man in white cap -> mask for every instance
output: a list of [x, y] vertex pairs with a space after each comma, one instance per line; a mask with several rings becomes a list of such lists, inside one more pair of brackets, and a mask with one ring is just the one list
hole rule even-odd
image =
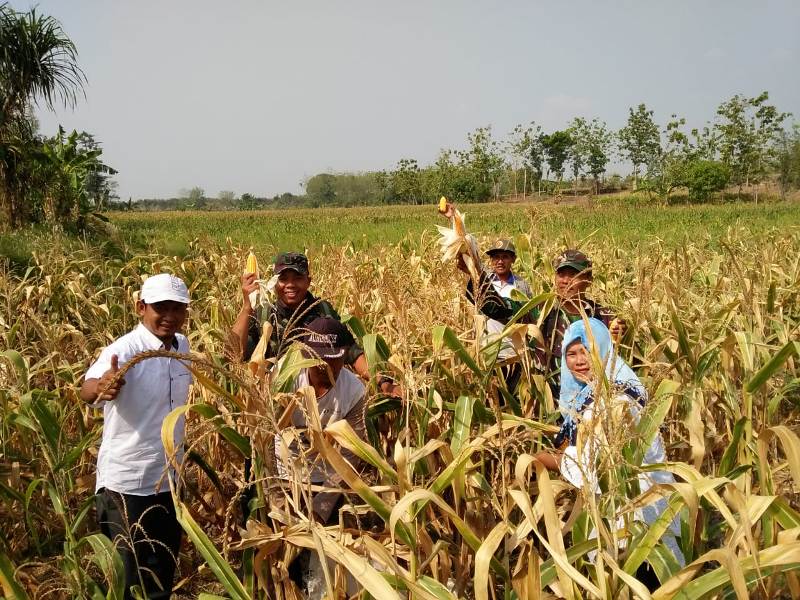
[[[116, 544], [125, 568], [125, 598], [132, 598], [131, 586], [139, 585], [147, 598], [169, 598], [183, 531], [176, 519], [174, 506], [166, 477], [167, 462], [161, 437], [162, 421], [173, 409], [186, 403], [192, 376], [182, 361], [167, 357], [150, 358], [134, 364], [120, 377], [119, 370], [142, 352], [157, 350], [187, 353], [189, 349], [187, 338], [179, 333], [186, 319], [189, 300], [187, 285], [177, 277], [165, 273], [151, 276], [144, 283], [135, 309], [142, 320], [137, 327], [105, 348], [87, 372], [80, 392], [83, 400], [102, 404], [104, 412], [103, 434], [97, 462], [96, 493], [97, 518], [101, 531]], [[176, 448], [182, 447], [184, 424], [182, 418], [174, 430]]]

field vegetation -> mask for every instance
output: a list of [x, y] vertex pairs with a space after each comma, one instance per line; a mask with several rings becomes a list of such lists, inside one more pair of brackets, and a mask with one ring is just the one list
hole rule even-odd
[[[86, 132], [38, 133], [33, 107], [74, 106], [86, 83], [74, 45], [54, 18], [0, 4], [0, 410], [0, 587], [4, 598], [122, 598], [122, 564], [110, 540], [97, 533], [93, 511], [94, 471], [102, 423], [100, 412], [79, 399], [80, 379], [101, 348], [136, 325], [133, 301], [146, 275], [172, 271], [188, 282], [193, 299], [186, 328], [194, 353], [188, 356], [196, 379], [187, 408], [189, 452], [171, 491], [186, 535], [175, 592], [180, 598], [300, 598], [287, 568], [303, 548], [320, 562], [319, 597], [448, 599], [599, 598], [800, 598], [800, 366], [800, 214], [790, 192], [800, 185], [800, 135], [764, 93], [751, 98], [738, 94], [719, 105], [714, 121], [693, 129], [678, 117], [660, 126], [644, 104], [630, 110], [626, 126], [615, 133], [599, 120], [574, 119], [562, 130], [546, 132], [534, 123], [519, 126], [502, 142], [485, 126], [468, 133], [465, 149], [444, 150], [433, 166], [403, 157], [392, 170], [365, 174], [320, 174], [307, 181], [304, 197], [280, 196], [269, 206], [424, 204], [353, 209], [211, 212], [203, 189], [191, 188], [176, 206], [186, 212], [106, 213], [114, 197], [113, 168], [101, 162], [101, 144]], [[513, 235], [519, 252], [518, 271], [534, 284], [533, 305], [553, 302], [551, 258], [566, 246], [581, 246], [596, 262], [594, 294], [630, 324], [620, 347], [651, 393], [640, 422], [608, 421], [609, 443], [600, 456], [602, 495], [572, 487], [549, 473], [532, 457], [549, 444], [557, 409], [548, 387], [526, 362], [518, 401], [507, 398], [495, 365], [498, 345], [482, 345], [483, 320], [464, 298], [464, 277], [440, 260], [430, 202], [443, 193], [462, 203], [552, 193], [561, 202], [570, 187], [570, 202], [474, 204], [467, 209], [469, 227], [485, 239]], [[266, 377], [230, 359], [228, 332], [239, 307], [239, 275], [250, 247], [265, 266], [277, 250], [309, 250], [315, 292], [335, 303], [364, 348], [372, 371], [391, 374], [403, 387], [403, 398], [384, 398], [371, 389], [366, 443], [340, 422], [322, 429], [308, 390], [289, 395], [286, 384], [309, 362], [295, 350]], [[274, 437], [296, 435], [283, 418], [294, 406], [306, 410], [313, 447], [339, 472], [347, 499], [332, 527], [313, 519], [305, 456], [287, 464], [292, 484], [278, 476]], [[637, 474], [647, 467], [670, 470], [678, 482], [638, 493]], [[658, 539], [674, 515], [680, 519], [684, 569]], [[634, 194], [597, 194], [622, 187], [622, 178], [604, 177], [614, 157], [631, 163]], [[668, 464], [642, 467], [642, 451], [659, 430], [667, 442]], [[648, 528], [634, 518], [635, 511], [663, 495], [670, 509]], [[218, 200], [227, 208], [265, 208], [255, 195], [224, 191]], [[662, 585], [652, 595], [633, 576], [645, 560], [653, 567]], [[241, 500], [247, 488], [256, 490], [248, 521], [243, 524]], [[170, 452], [171, 429], [181, 412], [172, 412], [161, 431]], [[356, 471], [341, 455], [346, 448], [366, 465]], [[778, 186], [766, 203], [758, 183]]]
[[[277, 243], [250, 228], [236, 238], [215, 221], [177, 256], [125, 244], [126, 227], [142, 224], [122, 220], [117, 249], [49, 238], [24, 270], [4, 268], [0, 281], [3, 306], [0, 369], [2, 404], [0, 483], [2, 531], [0, 577], [7, 597], [117, 597], [120, 572], [107, 540], [95, 532], [91, 508], [95, 454], [101, 425], [97, 412], [80, 401], [75, 386], [98, 349], [136, 324], [131, 301], [145, 274], [171, 270], [187, 280], [195, 298], [187, 326], [197, 377], [189, 410], [189, 461], [174, 492], [189, 540], [182, 553], [178, 595], [209, 593], [235, 598], [296, 597], [285, 568], [302, 547], [330, 558], [327, 583], [336, 598], [354, 583], [377, 599], [407, 594], [417, 598], [648, 597], [631, 575], [644, 558], [652, 563], [665, 586], [652, 597], [793, 597], [798, 592], [800, 445], [797, 435], [800, 242], [793, 207], [774, 203], [727, 228], [735, 206], [661, 209], [664, 238], [668, 222], [687, 221], [686, 236], [661, 240], [625, 210], [574, 208], [572, 213], [517, 208], [525, 226], [509, 217], [506, 205], [467, 217], [475, 231], [493, 237], [505, 222], [520, 248], [520, 268], [546, 303], [552, 276], [549, 260], [565, 243], [581, 243], [599, 265], [595, 290], [598, 299], [618, 309], [631, 325], [622, 352], [637, 365], [652, 396], [641, 428], [620, 428], [604, 464], [609, 464], [603, 497], [574, 489], [543, 470], [530, 456], [548, 443], [556, 406], [541, 381], [529, 371], [518, 407], [501, 409], [492, 348], [480, 348], [480, 320], [463, 297], [461, 276], [439, 260], [432, 228], [395, 244], [384, 238], [392, 227], [403, 230], [403, 221], [374, 226], [381, 243], [330, 245], [306, 227], [303, 239], [316, 239], [311, 256], [315, 290], [342, 308], [374, 367], [393, 374], [405, 387], [402, 401], [371, 395], [369, 444], [359, 444], [341, 425], [312, 431], [315, 444], [343, 475], [348, 498], [338, 525], [325, 528], [310, 519], [304, 503], [308, 486], [279, 486], [272, 443], [287, 402], [314, 409], [306, 396], [281, 393], [286, 381], [303, 363], [291, 359], [269, 380], [254, 380], [243, 366], [226, 360], [226, 332], [238, 308], [238, 279], [248, 247], [255, 246], [263, 263]], [[637, 450], [657, 428], [664, 434], [677, 486], [662, 490], [683, 524], [682, 548], [692, 565], [681, 571], [657, 541], [658, 534], [629, 519], [622, 546], [606, 535], [592, 541], [587, 534], [648, 501], [629, 486], [637, 471]], [[246, 529], [239, 528], [244, 457], [254, 458], [258, 500]], [[357, 473], [339, 458], [338, 446], [354, 450], [369, 466]], [[414, 214], [421, 230], [431, 207]], [[307, 465], [301, 460], [292, 466], [301, 481]], [[171, 228], [156, 217], [148, 226]], [[324, 240], [325, 218], [316, 221]]]

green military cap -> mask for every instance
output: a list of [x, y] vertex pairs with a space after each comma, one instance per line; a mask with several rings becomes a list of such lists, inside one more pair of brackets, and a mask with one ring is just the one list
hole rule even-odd
[[553, 265], [556, 272], [563, 268], [572, 268], [580, 272], [591, 272], [592, 268], [592, 261], [582, 252], [576, 249], [568, 249], [563, 252], [553, 261]]
[[274, 262], [274, 270], [275, 274], [279, 274], [288, 269], [293, 270], [302, 275], [309, 275], [308, 259], [304, 254], [293, 252], [285, 252], [277, 255]]
[[493, 246], [484, 253], [491, 257], [494, 252], [508, 252], [516, 256], [516, 250], [513, 242], [509, 239], [500, 239], [495, 242]]

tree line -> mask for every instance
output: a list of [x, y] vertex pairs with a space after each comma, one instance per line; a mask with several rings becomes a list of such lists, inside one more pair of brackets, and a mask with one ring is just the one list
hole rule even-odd
[[[459, 203], [482, 202], [503, 197], [569, 193], [594, 194], [631, 188], [665, 202], [676, 190], [686, 190], [691, 201], [705, 201], [714, 193], [733, 185], [738, 194], [753, 185], [768, 181], [777, 183], [782, 194], [800, 187], [800, 125], [787, 125], [790, 115], [770, 104], [767, 91], [753, 97], [736, 95], [718, 106], [715, 119], [700, 128], [687, 128], [686, 120], [673, 114], [664, 126], [657, 123], [653, 112], [644, 104], [629, 108], [627, 121], [621, 129], [613, 132], [603, 120], [577, 117], [565, 129], [548, 132], [535, 123], [517, 126], [502, 140], [496, 139], [490, 126], [480, 127], [468, 134], [465, 149], [443, 149], [433, 164], [423, 166], [414, 158], [401, 158], [393, 169], [374, 172], [316, 174], [304, 183], [304, 195], [285, 194], [268, 199], [244, 193], [238, 200], [233, 192], [222, 192], [215, 200], [189, 193], [160, 206], [154, 199], [140, 203], [139, 208], [176, 208], [239, 209], [404, 204], [422, 204], [444, 195]], [[624, 161], [632, 168], [627, 176], [606, 173], [613, 161]], [[752, 193], [757, 200], [758, 188]]]
[[[702, 200], [730, 185], [739, 191], [767, 180], [778, 182], [782, 193], [800, 186], [800, 129], [797, 124], [785, 126], [790, 116], [770, 104], [767, 91], [751, 98], [739, 94], [718, 105], [715, 120], [701, 128], [688, 129], [685, 119], [672, 115], [668, 122], [661, 126], [644, 103], [630, 109], [625, 127], [613, 132], [603, 120], [576, 117], [565, 129], [547, 132], [538, 124], [517, 125], [502, 141], [495, 138], [489, 125], [468, 134], [465, 150], [442, 150], [434, 164], [423, 166], [414, 158], [401, 158], [392, 170], [359, 174], [318, 174], [308, 180], [305, 187], [307, 201], [314, 205], [386, 204], [427, 202], [444, 195], [458, 202], [480, 202], [502, 197], [565, 193], [597, 193], [629, 187], [663, 200], [675, 191], [684, 187], [693, 200]], [[608, 165], [619, 160], [632, 165], [630, 176], [607, 175]]]

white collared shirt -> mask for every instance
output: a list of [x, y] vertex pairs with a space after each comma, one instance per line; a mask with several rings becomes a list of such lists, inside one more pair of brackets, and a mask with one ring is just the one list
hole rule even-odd
[[[186, 403], [192, 376], [181, 361], [164, 357], [146, 359], [137, 363], [124, 374], [125, 383], [115, 399], [104, 403], [104, 422], [102, 439], [97, 462], [96, 491], [104, 487], [113, 491], [135, 495], [150, 495], [170, 489], [165, 474], [167, 462], [161, 437], [162, 421], [173, 409]], [[97, 360], [86, 373], [86, 379], [98, 379], [110, 368], [112, 355], [117, 354], [120, 368], [136, 355], [145, 351], [163, 349], [163, 343], [143, 325], [139, 326], [104, 349]], [[181, 418], [174, 428], [176, 449], [182, 446], [185, 420]], [[169, 349], [182, 353], [190, 351], [186, 336], [176, 334], [177, 347]]]

